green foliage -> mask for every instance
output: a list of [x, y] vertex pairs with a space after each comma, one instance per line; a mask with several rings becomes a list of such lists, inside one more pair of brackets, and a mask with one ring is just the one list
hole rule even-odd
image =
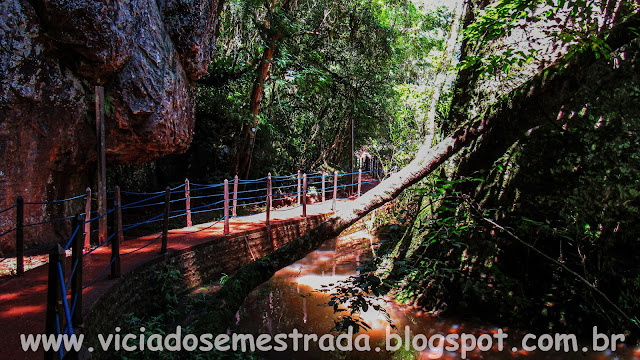
[[423, 208], [416, 215], [412, 223], [411, 236], [414, 240], [413, 244], [405, 253], [405, 258], [396, 260], [396, 264], [401, 265], [395, 267], [391, 277], [400, 280], [402, 285], [395, 294], [397, 301], [408, 302], [425, 295], [425, 288], [437, 288], [456, 274], [461, 273], [456, 260], [463, 262], [467, 261], [467, 245], [465, 241], [478, 226], [477, 221], [471, 216], [472, 210], [464, 195], [453, 190], [457, 184], [477, 182], [481, 179], [461, 179], [453, 180], [433, 178], [428, 187], [418, 187], [413, 190], [422, 198]]
[[[464, 35], [466, 41], [478, 49], [485, 48], [490, 42], [499, 40], [511, 32], [517, 25], [531, 17], [539, 1], [527, 1], [501, 0], [493, 3], [483, 10], [477, 17], [476, 21], [465, 28]], [[481, 73], [491, 74], [497, 71], [508, 72], [511, 67], [516, 64], [521, 65], [532, 60], [534, 54], [521, 50], [515, 52], [510, 48], [501, 53], [497, 54], [483, 52], [475, 55], [469, 55], [460, 62], [460, 68], [463, 69], [475, 67]]]
[[230, 276], [228, 274], [224, 273], [223, 273], [220, 280], [220, 284], [221, 286], [223, 285], [229, 280]]
[[362, 312], [366, 312], [371, 308], [381, 313], [390, 324], [391, 328], [395, 328], [391, 321], [390, 316], [382, 306], [379, 298], [386, 293], [390, 289], [388, 284], [386, 284], [372, 272], [367, 272], [355, 277], [351, 277], [347, 280], [341, 281], [337, 284], [323, 285], [323, 289], [317, 291], [330, 294], [330, 299], [326, 305], [333, 307], [334, 313], [341, 314], [331, 331], [343, 333], [349, 332], [349, 328], [353, 328], [353, 333], [357, 333], [361, 329], [368, 330], [372, 328], [358, 315]]
[[[173, 330], [168, 326], [175, 320], [185, 311], [180, 296], [181, 288], [179, 284], [182, 280], [179, 269], [174, 266], [166, 265], [155, 272], [156, 279], [155, 280], [159, 286], [159, 296], [155, 299], [149, 312], [145, 314], [141, 314], [131, 313], [126, 315], [127, 322], [123, 329], [122, 333], [126, 333], [139, 334], [141, 328], [145, 328], [145, 334], [160, 334], [164, 335]], [[143, 351], [129, 352], [120, 355], [125, 359], [179, 359], [178, 353], [166, 352], [159, 353], [147, 350]], [[138, 349], [139, 342], [139, 338], [137, 337], [129, 343]], [[190, 329], [184, 329], [186, 332]]]
[[[262, 58], [263, 51], [276, 39], [277, 51], [272, 62], [264, 89], [252, 169], [257, 173], [272, 171], [286, 173], [301, 168], [317, 168], [325, 164], [333, 168], [345, 168], [349, 158], [350, 121], [355, 122], [355, 145], [357, 149], [373, 140], [385, 144], [392, 138], [399, 143], [394, 123], [410, 121], [412, 109], [403, 104], [408, 98], [406, 90], [399, 90], [412, 84], [428, 81], [429, 70], [435, 60], [427, 56], [441, 47], [450, 14], [443, 8], [430, 11], [418, 9], [409, 0], [382, 2], [367, 0], [346, 0], [334, 2], [298, 1], [290, 12], [268, 1], [237, 0], [227, 2], [224, 10], [217, 58], [209, 68], [209, 75], [199, 87], [196, 136], [192, 151], [209, 172], [230, 168], [242, 126], [252, 119], [249, 109], [249, 95], [254, 85], [256, 69]], [[421, 87], [416, 96], [425, 97], [426, 91]]]
[[[482, 10], [477, 12], [475, 21], [464, 30], [465, 40], [475, 49], [460, 62], [460, 69], [474, 68], [481, 74], [487, 76], [501, 72], [507, 73], [515, 67], [521, 67], [538, 57], [538, 49], [513, 45], [502, 48], [497, 44], [514, 31], [536, 23], [539, 32], [537, 41], [547, 40], [568, 46], [567, 59], [580, 52], [591, 50], [598, 57], [609, 58], [612, 49], [605, 44], [603, 33], [603, 23], [611, 22], [618, 14], [612, 12], [608, 1], [534, 0], [500, 0], [492, 3]], [[630, 13], [629, 4], [625, 4], [621, 13]], [[548, 25], [562, 22], [561, 29]]]
[[159, 297], [154, 303], [157, 307], [156, 311], [162, 311], [162, 314], [169, 320], [174, 320], [178, 313], [177, 307], [178, 308], [180, 304], [179, 299], [179, 294], [181, 291], [180, 283], [183, 281], [181, 275], [180, 270], [174, 266], [166, 265], [165, 267], [157, 271], [156, 272], [156, 280], [160, 287], [160, 291], [163, 297]]
[[[144, 314], [132, 313], [126, 315], [126, 323], [121, 332], [122, 333], [140, 334], [143, 327], [147, 338], [152, 334], [159, 334], [165, 336], [176, 331], [176, 326], [181, 323], [193, 310], [203, 308], [209, 296], [204, 293], [190, 294], [184, 294], [178, 284], [182, 279], [179, 271], [175, 266], [167, 265], [155, 272], [157, 282], [160, 288], [159, 295], [154, 301], [154, 307]], [[136, 360], [149, 360], [154, 359], [171, 360], [188, 358], [197, 360], [212, 359], [244, 359], [248, 360], [257, 359], [255, 355], [249, 352], [245, 353], [231, 351], [223, 352], [214, 350], [205, 353], [197, 351], [189, 352], [151, 351], [146, 346], [144, 351], [137, 350], [133, 352], [119, 352], [118, 356], [123, 359]], [[195, 328], [182, 325], [181, 334], [189, 334], [200, 335]], [[140, 337], [128, 341], [129, 345], [139, 349]], [[228, 276], [224, 273], [221, 282]], [[175, 345], [173, 339], [170, 345]], [[164, 347], [164, 340], [160, 345]]]
[[[598, 73], [587, 78], [572, 101], [564, 104], [561, 112], [549, 114], [550, 121], [530, 130], [528, 134], [509, 146], [502, 144], [506, 150], [490, 168], [473, 168], [473, 175], [485, 181], [439, 181], [420, 191], [424, 195], [422, 211], [411, 222], [412, 247], [400, 237], [395, 243], [405, 250], [391, 253], [396, 265], [389, 273], [388, 280], [397, 283], [396, 299], [413, 302], [437, 312], [446, 308], [458, 314], [495, 314], [487, 319], [535, 329], [580, 333], [594, 325], [621, 333], [632, 327], [594, 291], [550, 261], [538, 255], [482, 219], [493, 219], [541, 252], [557, 260], [583, 277], [601, 291], [630, 317], [637, 320], [640, 309], [638, 298], [638, 229], [640, 160], [637, 149], [640, 144], [637, 116], [640, 97], [639, 78], [628, 63], [627, 68], [608, 78]], [[476, 152], [505, 140], [497, 134]], [[624, 55], [635, 56], [636, 50]]]

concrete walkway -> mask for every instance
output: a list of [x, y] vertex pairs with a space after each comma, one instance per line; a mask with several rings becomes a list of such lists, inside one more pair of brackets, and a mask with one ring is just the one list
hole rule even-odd
[[[36, 352], [22, 350], [20, 334], [36, 334], [45, 332], [45, 316], [47, 289], [48, 266], [40, 266], [25, 273], [23, 277], [14, 277], [0, 285], [0, 328], [2, 332], [0, 339], [0, 359], [42, 359], [44, 355], [42, 351]], [[109, 279], [109, 270], [103, 271], [111, 261], [111, 248], [103, 246], [84, 258], [83, 284], [88, 284], [100, 277], [95, 283], [83, 291], [83, 314], [88, 314], [95, 303], [117, 283], [118, 279]], [[121, 244], [121, 258], [121, 271], [123, 276], [135, 270], [140, 266], [160, 256], [161, 240], [152, 241], [160, 234], [155, 234], [126, 241]], [[170, 230], [168, 240], [168, 253], [188, 248], [223, 237], [223, 222], [202, 224], [187, 228]], [[231, 235], [264, 228], [266, 213], [231, 219], [230, 224]], [[272, 210], [271, 218], [272, 224], [298, 219], [302, 220], [302, 207], [287, 209]], [[331, 213], [331, 200], [323, 203], [308, 205], [307, 214], [309, 218]], [[71, 263], [69, 258], [67, 264]]]

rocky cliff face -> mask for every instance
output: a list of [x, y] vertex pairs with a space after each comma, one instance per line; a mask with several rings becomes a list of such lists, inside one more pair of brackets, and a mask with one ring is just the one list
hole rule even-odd
[[[85, 186], [91, 186], [95, 164], [94, 85], [105, 86], [107, 144], [107, 161], [111, 164], [129, 164], [146, 162], [167, 154], [186, 151], [193, 137], [195, 94], [192, 82], [204, 74], [213, 55], [222, 0], [3, 0], [0, 4], [0, 160], [0, 210], [11, 206], [20, 193], [26, 201], [37, 202], [58, 199], [83, 193]], [[26, 222], [33, 223], [54, 217], [74, 211], [80, 204], [30, 205], [25, 208]], [[66, 232], [66, 226], [28, 228], [26, 242], [35, 241], [45, 233]], [[8, 212], [0, 215], [0, 233], [14, 226], [14, 213]], [[0, 239], [0, 254], [11, 251], [13, 239], [6, 236]]]

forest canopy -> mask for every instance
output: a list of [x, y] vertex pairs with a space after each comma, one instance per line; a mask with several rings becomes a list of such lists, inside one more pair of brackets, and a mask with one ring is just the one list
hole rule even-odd
[[[435, 131], [427, 126], [425, 100], [435, 91], [428, 85], [439, 69], [444, 44], [451, 19], [451, 11], [445, 7], [418, 7], [409, 1], [299, 1], [289, 2], [267, 1], [228, 1], [223, 14], [216, 58], [209, 68], [209, 74], [199, 85], [197, 121], [199, 125], [191, 155], [206, 160], [207, 168], [227, 169], [228, 173], [260, 174], [271, 169], [287, 172], [303, 169], [348, 169], [351, 126], [353, 120], [355, 149], [369, 145], [373, 151], [383, 153], [390, 162], [409, 159], [426, 133]], [[251, 163], [242, 164], [240, 160], [251, 158]]]

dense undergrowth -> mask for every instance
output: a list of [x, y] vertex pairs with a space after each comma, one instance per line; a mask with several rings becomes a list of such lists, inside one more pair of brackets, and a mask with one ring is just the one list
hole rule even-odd
[[[103, 358], [116, 358], [134, 360], [142, 360], [161, 359], [166, 360], [189, 359], [204, 360], [209, 359], [232, 360], [250, 360], [258, 358], [253, 352], [231, 351], [220, 351], [216, 349], [209, 351], [199, 351], [199, 347], [207, 345], [203, 342], [199, 343], [196, 351], [185, 351], [185, 339], [187, 334], [193, 334], [199, 338], [203, 334], [191, 325], [194, 314], [200, 314], [199, 309], [203, 308], [209, 299], [211, 288], [219, 284], [215, 284], [190, 292], [185, 292], [181, 286], [182, 278], [179, 269], [171, 265], [166, 265], [155, 272], [157, 282], [160, 286], [160, 294], [144, 312], [133, 312], [126, 315], [126, 320], [119, 333], [124, 334], [146, 334], [144, 346], [140, 346], [139, 336], [127, 342], [135, 351], [121, 351], [102, 354]], [[168, 337], [168, 335], [177, 333], [179, 327], [181, 335], [181, 342], [179, 346], [175, 340]], [[223, 283], [228, 275], [223, 275], [219, 283]], [[186, 341], [187, 346], [194, 344], [193, 341]], [[164, 338], [170, 339], [167, 343]], [[152, 335], [158, 339], [153, 340]], [[150, 349], [150, 345], [155, 347]]]

